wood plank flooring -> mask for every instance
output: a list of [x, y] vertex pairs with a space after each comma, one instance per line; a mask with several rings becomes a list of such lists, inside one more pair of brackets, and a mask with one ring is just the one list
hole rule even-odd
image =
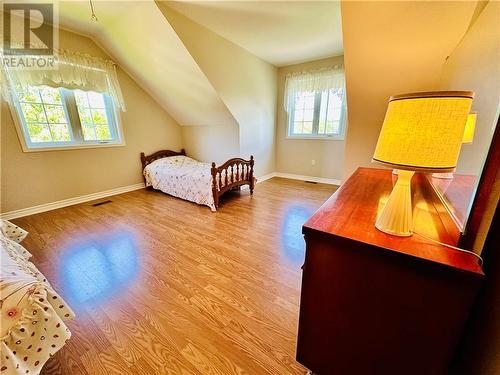
[[205, 375], [246, 374], [303, 374], [307, 371], [295, 361], [295, 349], [304, 243], [301, 233], [301, 225], [335, 190], [335, 186], [274, 178], [257, 185], [253, 197], [247, 190], [229, 193], [223, 200], [218, 212], [153, 191], [140, 190], [111, 197], [112, 202], [94, 207], [91, 202], [14, 220], [19, 225], [31, 232], [23, 244], [34, 256], [32, 260], [73, 308], [78, 318], [68, 323], [73, 335], [69, 343], [47, 363], [41, 374], [82, 375], [105, 374], [201, 374]]

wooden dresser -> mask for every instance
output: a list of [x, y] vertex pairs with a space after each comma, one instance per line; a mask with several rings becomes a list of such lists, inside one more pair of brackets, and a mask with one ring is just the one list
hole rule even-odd
[[378, 213], [383, 207], [397, 177], [388, 170], [359, 168], [302, 227], [307, 247], [303, 272], [297, 350], [297, 360], [318, 375], [363, 375], [367, 374], [396, 375], [412, 375], [447, 374], [448, 367], [470, 309], [484, 275], [476, 257], [433, 242], [421, 235], [451, 244], [457, 243], [456, 233], [450, 232], [446, 218], [434, 199], [432, 190], [424, 175], [416, 174], [411, 183], [415, 235], [406, 238], [391, 236], [377, 230], [374, 225]]

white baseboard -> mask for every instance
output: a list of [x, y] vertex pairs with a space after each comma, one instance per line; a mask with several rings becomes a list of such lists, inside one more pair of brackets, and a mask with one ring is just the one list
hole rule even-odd
[[[0, 214], [0, 218], [8, 220], [35, 214], [60, 208], [69, 206], [94, 200], [141, 189], [145, 187], [144, 182], [136, 184], [108, 190], [104, 191], [58, 201], [35, 206], [7, 212]], [[257, 183], [263, 182], [274, 177], [278, 177], [290, 179], [336, 185], [340, 185], [341, 181], [336, 179], [332, 179], [310, 176], [298, 175], [278, 172], [274, 172], [257, 178]], [[248, 186], [244, 186], [243, 189], [248, 188]]]
[[274, 177], [278, 177], [283, 178], [297, 180], [314, 182], [335, 185], [340, 186], [342, 182], [341, 180], [310, 176], [292, 174], [279, 172], [273, 172], [256, 178], [258, 184]]
[[[274, 177], [275, 177], [275, 173], [273, 172], [262, 176], [256, 177], [256, 182], [257, 184], [265, 181]], [[240, 187], [242, 188], [240, 189], [244, 190], [248, 190], [249, 188], [249, 186], [248, 185], [244, 185]]]
[[94, 200], [128, 192], [144, 188], [145, 187], [144, 183], [140, 183], [131, 185], [94, 193], [78, 197], [71, 198], [58, 201], [35, 206], [12, 211], [1, 213], [0, 217], [7, 220], [22, 217], [69, 206]]
[[260, 183], [272, 178], [275, 177], [275, 172], [274, 172], [258, 177], [257, 178], [257, 183]]
[[335, 185], [340, 186], [342, 182], [341, 180], [335, 179], [326, 178], [310, 176], [292, 174], [279, 172], [274, 172], [274, 176], [272, 177], [277, 177], [297, 180], [315, 182], [319, 183]]

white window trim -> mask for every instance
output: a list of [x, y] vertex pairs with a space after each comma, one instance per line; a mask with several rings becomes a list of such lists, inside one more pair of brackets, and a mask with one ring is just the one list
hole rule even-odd
[[[309, 135], [305, 134], [291, 134], [291, 131], [293, 123], [295, 110], [295, 102], [288, 113], [284, 112], [287, 114], [287, 121], [285, 138], [292, 140], [316, 140], [339, 141], [345, 141], [347, 111], [346, 102], [344, 97], [341, 110], [341, 116], [339, 122], [339, 134], [313, 134]], [[321, 96], [321, 92], [316, 92], [313, 122], [313, 131], [318, 129], [319, 115], [321, 100], [316, 100]]]
[[[89, 149], [113, 147], [122, 147], [126, 145], [122, 127], [121, 115], [119, 110], [113, 105], [113, 110], [111, 114], [116, 130], [117, 139], [110, 141], [86, 141], [83, 143], [61, 142], [41, 142], [38, 144], [29, 142], [29, 134], [26, 134], [27, 128], [24, 124], [24, 120], [20, 106], [19, 98], [17, 96], [7, 101], [9, 109], [11, 113], [17, 134], [21, 145], [22, 151], [26, 153], [46, 151], [74, 150], [81, 149]], [[74, 139], [74, 131], [82, 131], [75, 123], [73, 119], [74, 114], [68, 111], [67, 105], [65, 99], [63, 99], [63, 107], [69, 123], [69, 130]], [[83, 139], [83, 134], [79, 136]]]

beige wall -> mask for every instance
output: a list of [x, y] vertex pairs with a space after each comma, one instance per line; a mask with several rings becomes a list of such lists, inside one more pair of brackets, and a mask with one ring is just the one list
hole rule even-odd
[[497, 122], [500, 99], [500, 2], [490, 2], [485, 8], [454, 51], [444, 65], [440, 88], [446, 90], [470, 90], [475, 92], [472, 110], [478, 113], [474, 139], [472, 144], [463, 144], [456, 172], [468, 174], [479, 175]]
[[221, 164], [229, 159], [239, 155], [239, 136], [238, 127], [229, 125], [229, 126], [221, 125], [223, 126], [182, 126], [183, 143], [187, 153], [187, 155], [198, 160], [208, 162], [215, 162]]
[[[180, 126], [144, 91], [122, 70], [118, 68], [118, 76], [128, 110], [121, 115], [126, 146], [62, 151], [48, 151], [23, 153], [13, 122], [10, 110], [2, 98], [1, 107], [1, 212], [5, 212], [138, 183], [142, 181], [139, 155], [141, 151], [149, 153], [166, 148], [175, 150], [182, 148], [182, 138]], [[60, 34], [60, 47], [101, 57], [107, 57], [105, 53], [88, 38], [62, 30]]]
[[[441, 87], [445, 89], [458, 90], [473, 90], [475, 94], [472, 110], [478, 112], [475, 136], [472, 144], [463, 145], [457, 168], [458, 172], [479, 176], [495, 129], [499, 114], [500, 102], [500, 2], [494, 2], [488, 3], [455, 50], [444, 65]], [[499, 199], [500, 191], [500, 181], [497, 181], [493, 189], [487, 209], [483, 216], [478, 235], [474, 247], [475, 252], [480, 253]]]
[[441, 70], [446, 57], [451, 52], [465, 32], [475, 8], [475, 2], [418, 1], [381, 2], [377, 1], [342, 1], [342, 20], [344, 40], [344, 57], [349, 125], [347, 132], [343, 174], [345, 179], [359, 166], [375, 166], [371, 160], [390, 96], [403, 93], [434, 90], [439, 88]]
[[272, 65], [260, 59], [244, 49], [171, 9], [162, 2], [158, 6], [208, 79], [219, 94], [222, 100], [239, 124], [239, 155], [247, 159], [251, 153], [255, 158], [255, 168], [257, 176], [264, 175], [275, 171], [275, 130], [277, 87], [277, 69]]
[[[285, 78], [287, 74], [292, 72], [312, 70], [344, 63], [343, 62], [343, 56], [338, 56], [305, 63], [278, 68], [278, 90], [277, 113], [276, 136], [276, 169], [278, 172], [334, 179], [341, 180], [344, 156], [345, 140], [323, 140], [287, 139], [287, 134], [288, 116], [284, 108], [284, 92]], [[312, 160], [315, 160], [315, 165], [312, 165]]]

